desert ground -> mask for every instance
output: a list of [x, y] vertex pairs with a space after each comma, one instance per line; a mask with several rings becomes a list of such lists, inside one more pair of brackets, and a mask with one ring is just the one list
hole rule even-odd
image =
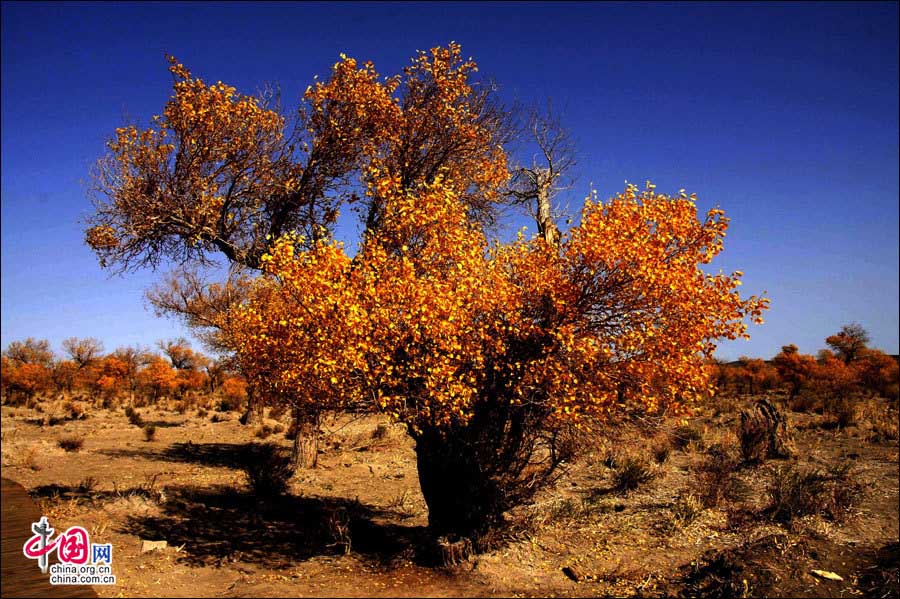
[[[250, 444], [264, 442], [290, 447], [284, 421], [267, 417], [256, 425], [241, 425], [238, 412], [174, 411], [162, 405], [137, 409], [143, 421], [157, 427], [152, 441], [118, 409], [103, 409], [62, 401], [2, 408], [2, 476], [22, 484], [55, 528], [84, 525], [94, 542], [113, 544], [116, 586], [95, 586], [100, 597], [135, 596], [710, 596], [898, 596], [898, 452], [896, 403], [870, 398], [853, 423], [840, 426], [827, 413], [785, 411], [793, 444], [792, 457], [744, 464], [736, 434], [740, 411], [751, 406], [757, 397], [712, 400], [687, 419], [628, 418], [595, 429], [590, 450], [532, 503], [509, 514], [510, 529], [489, 551], [452, 564], [436, 563], [428, 551], [427, 508], [419, 490], [413, 444], [401, 426], [376, 416], [337, 415], [326, 419], [317, 467], [296, 473], [283, 497], [265, 499], [252, 492], [241, 464]], [[820, 504], [806, 511], [777, 508], [777, 487], [783, 489], [794, 472], [818, 472]], [[80, 448], [63, 449], [58, 441], [71, 438], [84, 440]], [[166, 541], [163, 548], [142, 552], [143, 541]], [[775, 406], [785, 403], [778, 395], [769, 398]]]

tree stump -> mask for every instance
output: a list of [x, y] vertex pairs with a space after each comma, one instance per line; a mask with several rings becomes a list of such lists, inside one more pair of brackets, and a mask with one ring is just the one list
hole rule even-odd
[[787, 428], [787, 419], [782, 411], [765, 399], [757, 401], [752, 410], [745, 410], [741, 412], [739, 437], [741, 442], [741, 448], [744, 459], [749, 462], [758, 462], [768, 458], [789, 458], [793, 452], [793, 442]]
[[451, 542], [447, 537], [441, 537], [436, 541], [441, 554], [441, 558], [443, 565], [448, 567], [458, 565], [468, 559], [473, 553], [473, 545], [471, 539], [464, 537], [456, 541]]

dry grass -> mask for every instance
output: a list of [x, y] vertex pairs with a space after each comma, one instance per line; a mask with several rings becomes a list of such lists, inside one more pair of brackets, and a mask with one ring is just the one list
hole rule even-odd
[[614, 472], [613, 477], [614, 486], [619, 492], [626, 493], [633, 490], [655, 479], [657, 474], [653, 467], [647, 459], [641, 456], [633, 455], [629, 455], [615, 460]]
[[826, 471], [792, 466], [777, 469], [769, 486], [768, 493], [770, 501], [768, 511], [773, 520], [789, 524], [800, 517], [812, 515], [819, 515], [834, 521], [842, 521], [854, 503], [859, 500], [860, 487], [853, 479], [849, 466], [845, 464]]
[[293, 470], [290, 457], [284, 449], [274, 444], [258, 444], [254, 443], [248, 449], [244, 457], [242, 466], [246, 474], [249, 486], [256, 495], [265, 498], [276, 497], [285, 493], [288, 488], [289, 481], [293, 474]]
[[70, 435], [59, 438], [58, 443], [59, 447], [68, 452], [80, 451], [84, 444], [84, 438], [76, 435]]

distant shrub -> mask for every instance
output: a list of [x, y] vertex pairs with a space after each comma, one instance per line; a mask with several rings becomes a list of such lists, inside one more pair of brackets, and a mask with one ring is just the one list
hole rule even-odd
[[78, 451], [83, 448], [84, 440], [82, 437], [72, 435], [72, 436], [61, 437], [58, 441], [58, 446], [68, 452]]
[[88, 493], [92, 492], [96, 486], [97, 482], [96, 478], [90, 476], [81, 480], [77, 486], [76, 489], [81, 492]]
[[287, 411], [287, 407], [283, 404], [278, 403], [270, 407], [268, 416], [270, 419], [277, 420], [281, 418]]
[[865, 413], [865, 418], [871, 427], [868, 436], [868, 440], [875, 442], [882, 442], [897, 441], [900, 436], [900, 423], [897, 411], [887, 406], [883, 406], [875, 402], [871, 402], [866, 406]]
[[200, 408], [197, 410], [197, 414], [198, 418], [204, 418], [208, 415], [208, 411], [204, 408]]
[[803, 390], [788, 400], [788, 406], [792, 412], [806, 413], [814, 411], [817, 409], [821, 409], [822, 401], [815, 393], [809, 390]]
[[234, 397], [226, 396], [219, 400], [217, 408], [219, 412], [226, 412], [235, 411], [240, 408], [240, 401]]
[[386, 424], [382, 423], [376, 426], [371, 435], [372, 439], [377, 440], [382, 439], [388, 436], [390, 432], [390, 426]]
[[857, 421], [858, 407], [857, 402], [850, 398], [845, 396], [833, 398], [825, 403], [825, 413], [832, 418], [835, 424], [838, 428], [843, 429], [855, 425]]
[[269, 425], [265, 424], [256, 430], [255, 435], [257, 438], [264, 439], [270, 436], [274, 431]]
[[146, 424], [143, 429], [146, 442], [151, 442], [155, 437], [157, 430], [156, 426], [152, 424]]
[[682, 493], [678, 495], [670, 508], [670, 517], [662, 522], [662, 528], [664, 533], [670, 533], [682, 530], [686, 528], [701, 516], [705, 508], [703, 502], [699, 496], [693, 493]]
[[139, 412], [131, 406], [125, 407], [125, 414], [131, 424], [140, 427], [144, 425], [143, 420]]

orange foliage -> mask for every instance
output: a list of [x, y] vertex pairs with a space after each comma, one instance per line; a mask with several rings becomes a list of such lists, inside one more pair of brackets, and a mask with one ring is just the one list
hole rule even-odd
[[223, 397], [231, 401], [238, 402], [243, 402], [247, 396], [247, 383], [242, 377], [234, 376], [229, 376], [224, 378], [220, 387], [220, 391]]
[[4, 362], [4, 370], [6, 374], [6, 385], [11, 391], [23, 393], [27, 397], [32, 397], [38, 393], [46, 391], [50, 388], [52, 383], [51, 370], [43, 364], [31, 363], [24, 363], [16, 364], [12, 361]]
[[233, 315], [239, 335], [234, 340], [246, 372], [269, 391], [317, 406], [366, 401], [419, 429], [467, 422], [479, 403], [501, 395], [503, 403], [543, 405], [554, 418], [575, 422], [584, 414], [600, 416], [615, 408], [620, 383], [627, 382], [647, 409], [677, 408], [710, 391], [702, 360], [711, 355], [718, 337], [735, 338], [746, 335], [745, 315], [760, 321], [768, 300], [760, 298], [741, 299], [736, 291], [740, 275], [706, 275], [699, 269], [718, 253], [728, 220], [716, 209], [699, 222], [693, 197], [673, 198], [631, 186], [608, 202], [587, 201], [580, 226], [572, 229], [558, 250], [537, 239], [489, 247], [481, 229], [471, 224], [455, 191], [439, 181], [415, 194], [399, 188], [393, 178], [377, 183], [386, 203], [381, 227], [365, 239], [354, 261], [336, 243], [320, 243], [308, 251], [299, 251], [295, 239], [283, 238], [263, 261], [276, 279], [261, 279], [254, 299]]
[[792, 344], [783, 347], [781, 352], [772, 359], [782, 381], [789, 385], [792, 398], [817, 374], [818, 366], [815, 357], [799, 353], [797, 346]]
[[851, 365], [856, 379], [863, 388], [874, 393], [879, 393], [887, 397], [896, 398], [898, 381], [900, 377], [900, 368], [895, 358], [878, 350], [867, 349], [861, 353], [856, 361]]
[[158, 356], [154, 356], [149, 362], [138, 374], [138, 380], [140, 384], [152, 392], [152, 400], [155, 401], [165, 394], [173, 392], [177, 386], [176, 371], [172, 368], [167, 360]]
[[108, 145], [110, 154], [99, 162], [93, 178], [99, 197], [85, 237], [104, 265], [157, 266], [165, 256], [181, 262], [205, 262], [211, 253], [221, 252], [231, 261], [258, 269], [260, 258], [281, 235], [293, 231], [302, 233], [306, 244], [315, 244], [335, 222], [342, 203], [360, 200], [352, 184], [354, 175], [370, 187], [361, 209], [370, 228], [379, 220], [383, 201], [375, 184], [393, 178], [409, 188], [445, 177], [472, 211], [489, 217], [491, 204], [498, 198], [496, 182], [506, 180], [506, 157], [501, 146], [506, 116], [492, 104], [490, 88], [475, 90], [468, 80], [476, 65], [462, 59], [458, 44], [420, 53], [403, 74], [381, 82], [373, 66], [342, 55], [328, 80], [309, 87], [292, 126], [261, 99], [243, 95], [221, 82], [209, 85], [171, 57], [169, 66], [175, 80], [173, 96], [150, 128], [120, 127]]

